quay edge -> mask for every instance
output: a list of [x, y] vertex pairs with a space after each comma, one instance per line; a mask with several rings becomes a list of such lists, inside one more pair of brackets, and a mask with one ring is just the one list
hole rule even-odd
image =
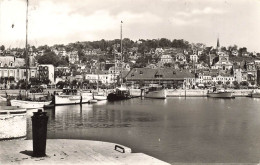
[[0, 149], [0, 164], [20, 164], [18, 165], [36, 164], [97, 164], [130, 165], [134, 164], [141, 165], [145, 164], [148, 165], [168, 165], [170, 164], [163, 161], [142, 153], [132, 153], [131, 149], [127, 147], [113, 143], [104, 142], [98, 141], [82, 140], [60, 139], [47, 139], [46, 154], [48, 156], [38, 158], [32, 157], [32, 144], [32, 140], [22, 140], [4, 141], [0, 141], [1, 148]]

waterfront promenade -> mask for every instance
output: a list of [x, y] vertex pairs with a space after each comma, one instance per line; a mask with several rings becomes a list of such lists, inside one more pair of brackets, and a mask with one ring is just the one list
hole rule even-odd
[[75, 165], [78, 164], [113, 165], [133, 165], [131, 164], [140, 165], [167, 165], [168, 163], [162, 161], [142, 153], [131, 153], [131, 149], [127, 147], [123, 146], [119, 147], [115, 149], [116, 143], [112, 143], [97, 141], [81, 140], [59, 139], [48, 139], [46, 149], [46, 157], [39, 157], [41, 158], [32, 157], [32, 140], [22, 140], [4, 141], [0, 141], [0, 164], [3, 165], [15, 164], [24, 165], [31, 165], [35, 164], [39, 165], [52, 164], [68, 165], [73, 164]]

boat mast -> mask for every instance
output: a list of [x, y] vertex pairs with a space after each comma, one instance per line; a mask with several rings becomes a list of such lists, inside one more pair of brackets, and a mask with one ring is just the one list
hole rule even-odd
[[123, 53], [122, 40], [122, 25], [123, 21], [121, 21], [121, 29], [120, 34], [121, 44], [120, 48], [121, 52], [121, 71], [120, 76], [121, 74], [121, 86], [123, 82], [122, 72], [123, 70]]
[[28, 51], [28, 4], [29, 4], [28, 0], [26, 0], [27, 4], [26, 2], [26, 34], [25, 49], [25, 57], [26, 71], [26, 90], [27, 92], [28, 80], [28, 66], [29, 68], [28, 64], [29, 66], [28, 62], [29, 64]]

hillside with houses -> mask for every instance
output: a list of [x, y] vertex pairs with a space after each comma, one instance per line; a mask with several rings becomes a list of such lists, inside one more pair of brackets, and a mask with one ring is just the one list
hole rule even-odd
[[165, 38], [149, 40], [142, 40], [134, 41], [127, 38], [122, 40], [124, 50], [120, 50], [120, 39], [108, 41], [104, 40], [89, 42], [78, 42], [65, 45], [41, 46], [37, 47], [33, 46], [29, 46], [27, 59], [25, 56], [25, 50], [20, 48], [5, 48], [4, 44], [0, 48], [0, 89], [21, 89], [25, 88], [25, 82], [27, 73], [25, 68], [28, 68], [29, 85], [39, 84], [56, 85], [59, 89], [69, 85], [80, 88], [96, 88], [98, 84], [101, 88], [111, 88], [123, 82], [130, 86], [137, 88], [151, 84], [161, 84], [170, 89], [184, 88], [188, 89], [203, 88], [207, 88], [218, 85], [227, 88], [257, 88], [260, 84], [260, 53], [250, 52], [245, 47], [231, 46], [221, 46], [218, 38], [215, 47], [209, 47], [201, 43], [190, 43], [184, 40], [169, 40]]

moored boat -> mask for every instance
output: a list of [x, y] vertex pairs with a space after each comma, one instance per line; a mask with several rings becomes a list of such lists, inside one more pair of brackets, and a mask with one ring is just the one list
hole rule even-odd
[[43, 108], [43, 107], [51, 104], [51, 101], [36, 101], [24, 100], [20, 100], [12, 99], [11, 101], [10, 99], [11, 106], [15, 106], [17, 107], [30, 109], [35, 108]]
[[213, 92], [208, 92], [207, 96], [209, 97], [216, 98], [235, 98], [232, 93], [231, 91], [227, 91], [220, 89], [218, 90], [213, 90]]
[[90, 100], [93, 99], [93, 94], [91, 93], [83, 93], [85, 92], [79, 93], [76, 89], [72, 89], [66, 88], [64, 89], [63, 89], [62, 93], [55, 95], [55, 105], [63, 105], [76, 104], [89, 103]]
[[166, 99], [166, 90], [161, 86], [151, 86], [148, 88], [144, 89], [144, 97], [147, 98], [162, 99]]
[[122, 88], [116, 88], [115, 91], [112, 92], [108, 94], [107, 99], [109, 101], [124, 100], [129, 99], [131, 98], [130, 93], [128, 89], [124, 88], [120, 87]]
[[93, 98], [94, 96], [94, 99], [98, 101], [107, 100], [107, 96], [106, 93], [96, 92], [95, 91]]

